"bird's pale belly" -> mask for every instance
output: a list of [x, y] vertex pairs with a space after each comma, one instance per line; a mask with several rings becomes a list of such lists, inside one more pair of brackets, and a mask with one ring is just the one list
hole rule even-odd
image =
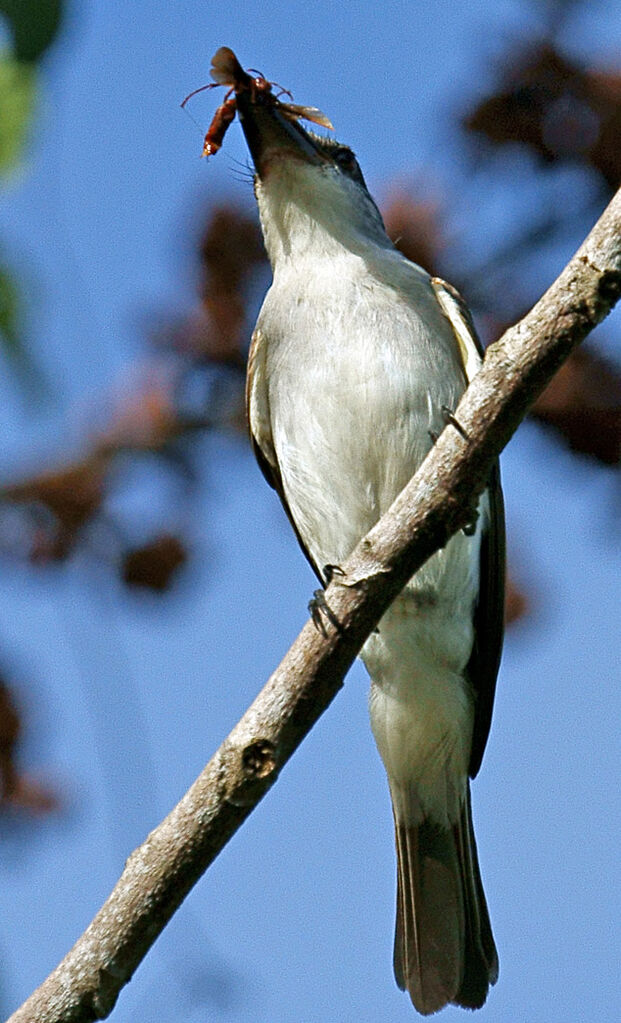
[[463, 591], [461, 601], [447, 594], [447, 583], [432, 596], [430, 590], [422, 588], [419, 572], [380, 620], [378, 631], [367, 640], [360, 654], [371, 676], [370, 711], [372, 729], [389, 778], [395, 810], [402, 821], [416, 822], [427, 817], [446, 827], [458, 819], [466, 788], [474, 711], [472, 692], [463, 674], [472, 648], [472, 599]]
[[[389, 776], [395, 807], [403, 821], [428, 816], [445, 825], [457, 819], [465, 791], [473, 718], [472, 695], [463, 675], [473, 644], [472, 611], [478, 584], [479, 530], [472, 538], [459, 533], [419, 570], [379, 623], [379, 630], [366, 643], [361, 654], [372, 680], [370, 707], [373, 732]], [[329, 383], [315, 390], [305, 387], [271, 424], [289, 506], [302, 539], [316, 565], [342, 564], [361, 537], [372, 527], [413, 475], [433, 443], [429, 431], [442, 429], [441, 411], [411, 385], [398, 392], [389, 379], [383, 395], [377, 391], [381, 373], [368, 380], [352, 379], [350, 388], [333, 393]]]

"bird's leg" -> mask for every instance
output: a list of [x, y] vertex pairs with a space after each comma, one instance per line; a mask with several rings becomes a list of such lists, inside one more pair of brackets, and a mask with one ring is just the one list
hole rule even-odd
[[452, 425], [462, 437], [466, 441], [470, 439], [468, 433], [457, 418], [452, 410], [447, 405], [442, 405], [441, 410], [444, 420], [447, 425]]
[[[458, 434], [465, 442], [470, 440], [468, 431], [463, 428], [454, 412], [446, 405], [441, 405], [442, 417], [448, 426], [454, 427]], [[477, 524], [479, 520], [479, 512], [476, 507], [473, 512], [473, 516], [467, 527], [465, 525], [461, 531], [464, 536], [474, 536], [477, 531]], [[438, 439], [438, 435], [432, 430], [427, 431], [434, 444]]]
[[[465, 440], [469, 440], [469, 435], [465, 429], [448, 406], [442, 405], [441, 409], [444, 421], [448, 425], [452, 425]], [[462, 530], [463, 534], [467, 536], [472, 536], [476, 531], [478, 519], [478, 510], [474, 509], [471, 521]], [[434, 445], [437, 441], [439, 436], [435, 431], [429, 430], [427, 431]]]

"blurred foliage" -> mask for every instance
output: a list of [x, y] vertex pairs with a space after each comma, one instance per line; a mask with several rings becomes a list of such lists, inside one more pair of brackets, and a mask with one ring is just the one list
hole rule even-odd
[[[486, 138], [493, 149], [515, 147], [531, 152], [541, 166], [551, 169], [571, 164], [582, 168], [593, 180], [598, 201], [608, 201], [621, 184], [621, 70], [593, 67], [566, 54], [555, 39], [563, 20], [555, 16], [578, 4], [573, 0], [572, 4], [549, 3], [550, 17], [548, 36], [508, 48], [498, 65], [496, 88], [462, 117], [462, 126], [467, 133]], [[534, 406], [531, 415], [539, 422], [554, 427], [556, 434], [570, 449], [611, 467], [621, 462], [621, 377], [610, 361], [593, 351], [591, 345], [572, 354]], [[495, 253], [489, 264], [502, 265], [503, 287], [498, 287], [498, 274], [490, 272], [486, 279], [483, 266], [478, 268], [478, 279], [466, 279], [462, 285], [467, 295], [475, 294], [475, 304], [487, 319], [492, 340], [517, 318], [513, 306], [522, 294], [525, 311], [536, 296], [524, 295], [519, 272], [524, 260], [534, 264], [541, 250], [578, 216], [585, 213], [585, 220], [594, 215], [577, 204], [559, 214], [546, 214], [542, 219], [524, 223], [521, 234]]]
[[614, 366], [589, 348], [582, 348], [574, 351], [536, 402], [531, 413], [535, 419], [554, 428], [573, 451], [589, 455], [601, 463], [611, 466], [618, 465], [621, 460], [621, 376]]
[[43, 54], [53, 41], [59, 30], [63, 6], [60, 0], [0, 0], [0, 17], [4, 17], [8, 23], [13, 44], [12, 51], [6, 50], [0, 54], [0, 174], [5, 174], [19, 162], [32, 124], [37, 88], [37, 73], [34, 64]]
[[13, 275], [7, 267], [0, 264], [0, 349], [6, 357], [8, 366], [15, 371], [17, 381], [26, 386], [30, 395], [42, 395], [45, 391], [45, 382], [42, 374], [34, 359], [24, 336], [22, 323], [23, 317], [23, 298]]
[[140, 587], [162, 593], [170, 587], [171, 579], [187, 559], [186, 549], [182, 541], [177, 537], [168, 533], [164, 533], [138, 548], [127, 552], [122, 567], [122, 576], [125, 583], [130, 586]]
[[18, 61], [31, 62], [38, 60], [53, 41], [59, 31], [64, 7], [62, 0], [0, 0], [0, 15], [5, 17], [9, 24], [13, 41], [14, 56]]
[[503, 146], [512, 143], [530, 150], [542, 164], [580, 163], [589, 167], [600, 177], [603, 188], [616, 189], [621, 181], [621, 73], [587, 68], [565, 54], [551, 41], [536, 41], [517, 51], [509, 50], [499, 69], [497, 89], [464, 116], [463, 123], [466, 131], [484, 135], [493, 146]]
[[[33, 63], [51, 43], [58, 30], [62, 8], [61, 0], [0, 0], [0, 16], [7, 20], [12, 38], [13, 52], [5, 48], [0, 54], [0, 178], [6, 178], [20, 165], [31, 133], [37, 95], [37, 69]], [[22, 717], [9, 687], [0, 679], [0, 805], [3, 809], [22, 810], [37, 814], [49, 812], [59, 804], [52, 789], [29, 778], [18, 769], [16, 755], [22, 731]], [[19, 285], [6, 264], [0, 264], [0, 347], [22, 380], [39, 380], [21, 328], [21, 302]]]
[[[444, 233], [442, 204], [439, 199], [423, 198], [414, 199], [410, 193], [403, 190], [397, 189], [390, 192], [386, 201], [382, 206], [382, 213], [387, 233], [405, 257], [423, 267], [432, 275], [438, 275], [447, 246]], [[421, 191], [425, 192], [425, 183], [421, 182]]]
[[164, 324], [154, 333], [153, 342], [158, 347], [174, 351], [192, 364], [212, 364], [230, 367], [245, 372], [246, 355], [251, 327], [248, 321], [247, 286], [256, 270], [266, 265], [267, 261], [259, 228], [255, 218], [238, 208], [218, 205], [203, 215], [203, 228], [198, 241], [199, 277], [199, 304], [191, 314], [176, 321], [164, 320]]
[[82, 530], [93, 518], [101, 507], [109, 461], [102, 452], [94, 449], [82, 461], [38, 474], [24, 481], [4, 488], [1, 496], [6, 500], [30, 509], [32, 514], [32, 538], [30, 555], [33, 562], [45, 563], [66, 558], [78, 541]]
[[0, 506], [21, 509], [20, 549], [26, 552], [31, 562], [41, 565], [66, 560], [80, 546], [96, 557], [101, 548], [94, 539], [98, 528], [108, 536], [104, 554], [127, 586], [148, 588], [161, 593], [170, 587], [186, 559], [184, 540], [167, 532], [157, 534], [136, 548], [126, 538], [126, 526], [112, 511], [121, 468], [155, 454], [164, 470], [182, 480], [189, 498], [196, 473], [192, 468], [196, 439], [208, 429], [227, 428], [246, 433], [243, 400], [245, 358], [250, 327], [247, 307], [250, 282], [266, 263], [258, 224], [245, 213], [234, 208], [217, 206], [209, 212], [197, 245], [200, 268], [197, 308], [181, 320], [157, 313], [158, 326], [151, 340], [166, 369], [147, 368], [146, 376], [127, 389], [121, 401], [106, 411], [104, 422], [82, 441], [83, 455], [70, 461], [60, 458], [57, 466], [0, 486]]
[[0, 680], [0, 810], [25, 811], [32, 814], [43, 815], [58, 807], [58, 797], [47, 783], [42, 783], [22, 773], [17, 762], [17, 753], [22, 730], [22, 716], [16, 704], [14, 696], [4, 681]]
[[32, 65], [21, 62], [5, 52], [0, 54], [0, 175], [6, 176], [21, 160], [30, 130], [36, 95], [36, 71]]
[[[0, 53], [0, 177], [8, 178], [21, 163], [32, 131], [37, 98], [38, 80], [36, 62], [55, 39], [60, 26], [63, 8], [62, 0], [0, 0], [0, 16], [7, 21], [13, 44], [11, 52], [7, 49]], [[23, 334], [20, 313], [20, 288], [14, 276], [5, 265], [0, 267], [0, 347], [8, 357], [21, 382], [30, 385], [41, 383], [41, 377], [33, 362], [27, 341]]]
[[0, 266], [0, 342], [7, 353], [14, 356], [19, 350], [20, 344], [18, 326], [19, 302], [16, 285], [6, 269]]

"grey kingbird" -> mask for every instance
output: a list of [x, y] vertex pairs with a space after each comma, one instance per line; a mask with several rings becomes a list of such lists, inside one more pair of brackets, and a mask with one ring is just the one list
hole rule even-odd
[[[339, 566], [390, 505], [421, 464], [482, 361], [482, 352], [468, 311], [456, 291], [401, 255], [391, 242], [351, 148], [306, 131], [259, 90], [238, 89], [237, 108], [256, 171], [255, 192], [273, 280], [260, 311], [250, 350], [247, 385], [248, 414], [253, 444], [261, 469], [280, 497], [305, 554], [323, 584], [327, 582], [326, 566]], [[504, 590], [504, 520], [497, 466], [478, 505], [477, 525], [456, 535], [411, 578], [360, 651], [371, 678], [370, 715], [373, 733], [388, 776], [395, 822], [398, 880], [394, 967], [397, 980], [420, 1013], [429, 1014], [452, 1002], [471, 1009], [482, 1006], [498, 974], [498, 960], [481, 880], [472, 823], [469, 780], [478, 773], [488, 734], [502, 643]]]

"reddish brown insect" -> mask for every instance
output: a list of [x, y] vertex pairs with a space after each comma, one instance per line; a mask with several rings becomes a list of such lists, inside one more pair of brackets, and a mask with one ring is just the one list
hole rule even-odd
[[204, 141], [202, 156], [207, 156], [214, 155], [221, 147], [226, 131], [234, 119], [236, 114], [236, 98], [232, 96], [224, 101], [217, 109], [215, 113]]
[[280, 90], [277, 96], [272, 93], [272, 87], [276, 84], [267, 80], [261, 73], [251, 68], [254, 77], [243, 69], [232, 50], [227, 47], [221, 47], [214, 55], [210, 72], [214, 82], [196, 89], [185, 98], [181, 106], [184, 107], [188, 100], [199, 92], [219, 86], [229, 86], [223, 103], [217, 108], [204, 141], [203, 156], [213, 155], [221, 148], [227, 129], [234, 119], [236, 111], [236, 97], [240, 92], [249, 91], [254, 102], [258, 93], [269, 96], [269, 101], [279, 109], [283, 115], [291, 120], [306, 119], [332, 130], [333, 126], [328, 118], [315, 107], [300, 106], [280, 100], [280, 96], [285, 95], [291, 98], [291, 93], [277, 86]]

